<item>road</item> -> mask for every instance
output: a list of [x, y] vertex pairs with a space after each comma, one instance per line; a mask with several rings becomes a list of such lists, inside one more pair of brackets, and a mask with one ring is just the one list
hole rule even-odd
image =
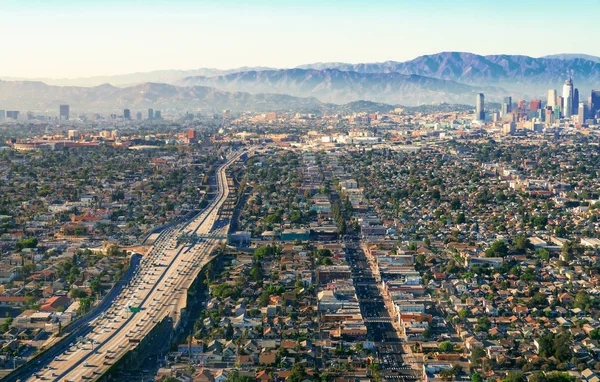
[[376, 354], [376, 362], [380, 364], [380, 375], [387, 379], [395, 379], [411, 381], [418, 379], [414, 370], [403, 358], [403, 349], [401, 340], [393, 323], [367, 259], [360, 245], [355, 242], [346, 242], [346, 258], [351, 268], [353, 281], [362, 314], [367, 330], [368, 340], [375, 344]]
[[[33, 374], [28, 381], [68, 381], [97, 380], [118, 360], [131, 350], [135, 349], [140, 341], [148, 335], [154, 327], [164, 319], [170, 317], [174, 323], [178, 323], [181, 309], [185, 308], [188, 288], [206, 263], [211, 260], [211, 255], [225, 240], [229, 224], [219, 224], [215, 227], [219, 214], [219, 210], [229, 195], [229, 190], [226, 175], [226, 169], [244, 153], [239, 151], [216, 170], [217, 193], [214, 199], [202, 212], [186, 223], [170, 227], [162, 233], [149, 253], [145, 256], [128, 286], [123, 290], [106, 311], [90, 322], [90, 330], [85, 337], [74, 343], [58, 356]], [[202, 239], [191, 242], [181, 242], [180, 237], [188, 237], [193, 234], [202, 235]], [[131, 313], [131, 308], [137, 311]]]
[[33, 374], [36, 369], [40, 369], [41, 365], [46, 365], [54, 358], [65, 351], [69, 347], [69, 343], [76, 341], [76, 337], [82, 337], [88, 334], [92, 329], [91, 324], [104, 312], [112, 305], [115, 300], [132, 279], [136, 273], [141, 260], [141, 256], [136, 254], [131, 257], [130, 266], [126, 272], [116, 284], [102, 300], [98, 305], [94, 307], [90, 313], [85, 317], [80, 318], [64, 329], [65, 337], [48, 349], [33, 361], [24, 365], [14, 372], [4, 378], [3, 381], [12, 382], [25, 379]]

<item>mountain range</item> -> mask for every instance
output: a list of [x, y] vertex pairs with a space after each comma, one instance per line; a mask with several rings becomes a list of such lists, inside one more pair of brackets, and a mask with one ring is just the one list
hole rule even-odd
[[237, 111], [299, 111], [314, 112], [323, 108], [324, 104], [313, 97], [302, 98], [281, 94], [252, 94], [240, 92], [229, 92], [202, 86], [180, 86], [158, 83], [148, 83], [122, 88], [107, 84], [93, 87], [56, 86], [34, 81], [0, 81], [0, 103], [3, 109], [14, 110], [56, 111], [60, 104], [69, 104], [72, 111], [112, 112], [126, 108], [137, 110], [152, 108], [159, 110], [173, 109], [188, 110], [196, 110], [229, 109]]
[[[256, 101], [256, 108], [278, 105], [277, 110], [296, 107], [322, 107], [324, 103], [342, 104], [362, 100], [388, 104], [416, 105], [445, 102], [450, 103], [474, 104], [476, 92], [484, 92], [487, 101], [500, 101], [503, 96], [510, 95], [515, 99], [545, 98], [548, 89], [556, 89], [560, 92], [565, 79], [572, 76], [576, 86], [584, 96], [593, 88], [600, 88], [600, 57], [578, 54], [561, 54], [537, 58], [519, 55], [480, 55], [462, 52], [444, 52], [420, 57], [404, 62], [393, 61], [354, 64], [334, 62], [308, 64], [289, 69], [279, 69], [260, 67], [223, 70], [208, 68], [189, 70], [162, 70], [153, 72], [71, 79], [43, 79], [45, 83], [26, 81], [11, 81], [12, 85], [5, 83], [0, 86], [0, 107], [5, 109], [9, 108], [4, 103], [19, 105], [24, 109], [56, 104], [60, 102], [92, 107], [139, 107], [168, 105], [175, 108], [207, 107], [251, 110]], [[138, 86], [144, 86], [148, 91], [142, 92]], [[58, 87], [53, 85], [78, 85]]]
[[321, 63], [302, 65], [301, 68], [310, 69], [334, 68], [345, 71], [351, 71], [361, 73], [390, 73], [411, 74], [453, 81], [465, 84], [481, 86], [497, 86], [512, 92], [522, 93], [530, 97], [545, 95], [549, 88], [560, 89], [566, 78], [573, 76], [575, 85], [586, 93], [593, 87], [600, 86], [600, 57], [574, 55], [563, 58], [536, 58], [519, 55], [493, 55], [483, 56], [470, 53], [458, 52], [443, 52], [437, 54], [421, 56], [413, 60], [402, 62], [389, 61], [381, 63], [348, 64], [342, 63]]
[[407, 75], [394, 72], [363, 72], [335, 69], [287, 69], [279, 70], [247, 71], [213, 77], [188, 77], [176, 83], [185, 86], [208, 86], [231, 91], [241, 91], [253, 93], [281, 93], [301, 97], [315, 97], [324, 102], [340, 104], [361, 100], [413, 106], [435, 102], [464, 103], [474, 99], [477, 92], [484, 92], [497, 98], [505, 94], [506, 90], [490, 87], [478, 87], [459, 83], [454, 81], [416, 75]]

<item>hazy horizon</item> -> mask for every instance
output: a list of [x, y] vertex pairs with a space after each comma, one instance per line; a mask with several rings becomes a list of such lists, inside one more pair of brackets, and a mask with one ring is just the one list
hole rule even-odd
[[[226, 69], [262, 66], [284, 68], [319, 62], [345, 62], [352, 63], [394, 61], [406, 61], [422, 55], [448, 51], [470, 52], [483, 55], [494, 54], [520, 54], [534, 57], [562, 53], [574, 53], [600, 56], [600, 47], [591, 45], [579, 36], [600, 35], [600, 28], [594, 19], [600, 12], [600, 2], [585, 0], [574, 6], [565, 2], [532, 0], [524, 4], [515, 0], [508, 0], [501, 4], [468, 0], [457, 4], [434, 0], [415, 4], [408, 1], [379, 1], [375, 3], [363, 1], [279, 1], [259, 0], [250, 5], [240, 1], [141, 1], [87, 1], [59, 0], [51, 3], [31, 0], [5, 0], [0, 3], [3, 20], [0, 29], [6, 59], [0, 62], [0, 73], [5, 78], [72, 78], [107, 76], [163, 70], [192, 70], [200, 68]], [[536, 17], [543, 10], [544, 18]]]

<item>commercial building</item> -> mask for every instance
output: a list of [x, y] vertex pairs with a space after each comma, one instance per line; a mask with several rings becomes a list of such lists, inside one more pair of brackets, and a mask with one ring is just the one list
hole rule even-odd
[[591, 113], [595, 116], [600, 113], [600, 90], [592, 90], [591, 93], [591, 102], [592, 106]]
[[131, 113], [130, 109], [124, 109], [123, 113], [124, 119], [129, 120], [131, 120]]
[[59, 119], [62, 120], [69, 120], [70, 112], [70, 106], [68, 105], [60, 105], [59, 108]]
[[149, 120], [153, 120], [155, 116], [154, 114], [154, 110], [151, 108], [149, 109], [148, 110], [147, 115], [147, 119]]
[[587, 113], [587, 109], [585, 104], [583, 103], [579, 103], [578, 111], [577, 116], [578, 114], [578, 122], [579, 124], [583, 124], [585, 121]]
[[568, 78], [565, 82], [563, 86], [563, 93], [562, 98], [563, 96], [564, 102], [563, 113], [565, 118], [570, 118], [573, 113], [573, 92], [574, 94], [572, 78]]
[[79, 132], [76, 130], [68, 130], [67, 137], [68, 139], [73, 140], [78, 139], [79, 137]]
[[548, 91], [547, 107], [548, 106], [554, 108], [556, 105], [557, 91], [554, 89], [552, 89]]
[[485, 119], [484, 97], [484, 96], [483, 92], [477, 94], [476, 103], [476, 119], [480, 121], [484, 121]]

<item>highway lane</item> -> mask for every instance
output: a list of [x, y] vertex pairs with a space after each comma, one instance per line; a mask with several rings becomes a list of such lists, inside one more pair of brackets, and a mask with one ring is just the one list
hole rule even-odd
[[[229, 194], [225, 169], [241, 156], [240, 152], [217, 169], [217, 182], [218, 194], [204, 211], [200, 213], [187, 224], [173, 227], [171, 234], [164, 235], [142, 261], [140, 269], [129, 285], [106, 312], [93, 323], [93, 329], [84, 340], [75, 344], [29, 380], [35, 381], [42, 380], [65, 381], [96, 380], [117, 360], [136, 346], [131, 340], [141, 340], [159, 322], [169, 315], [177, 323], [180, 308], [185, 307], [186, 291], [199, 272], [209, 259], [211, 252], [221, 244], [224, 240], [209, 237], [194, 243], [178, 245], [177, 240], [183, 233], [213, 234], [217, 236], [225, 236], [227, 232], [227, 225], [213, 231], [212, 228], [218, 217], [219, 210]], [[142, 309], [137, 313], [128, 312], [129, 305]]]

